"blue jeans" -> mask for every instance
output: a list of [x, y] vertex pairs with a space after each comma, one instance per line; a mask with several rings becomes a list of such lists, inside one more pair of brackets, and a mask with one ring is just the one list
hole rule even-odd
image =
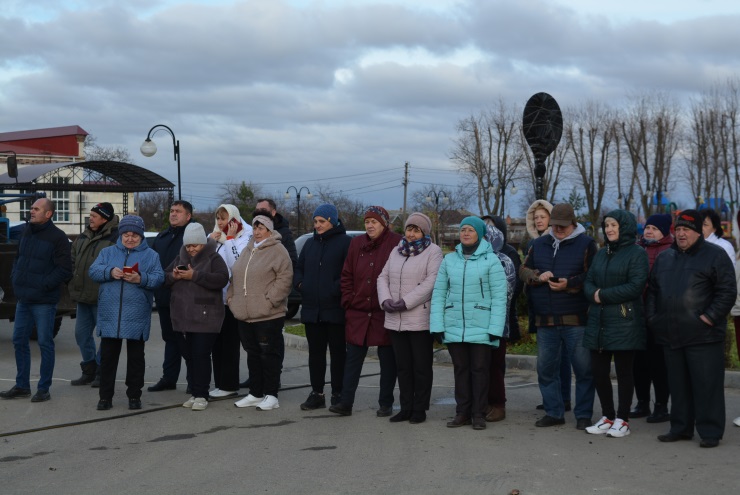
[[56, 308], [56, 304], [30, 304], [18, 302], [16, 308], [13, 338], [17, 368], [16, 387], [24, 389], [30, 389], [30, 368], [31, 362], [30, 337], [35, 324], [37, 330], [38, 340], [41, 355], [40, 378], [38, 385], [38, 391], [48, 391], [51, 385], [55, 360], [55, 350], [53, 336]]
[[576, 396], [574, 414], [577, 419], [592, 419], [595, 390], [592, 376], [590, 351], [582, 345], [585, 326], [554, 326], [552, 327], [538, 327], [537, 332], [538, 358], [537, 362], [538, 380], [546, 415], [559, 419], [564, 417], [564, 407], [561, 386], [561, 354], [564, 346], [567, 351], [576, 379]]
[[97, 304], [78, 303], [77, 308], [75, 330], [75, 336], [76, 342], [80, 350], [83, 364], [95, 361], [100, 365], [100, 360], [99, 353], [96, 354], [96, 344], [93, 336], [95, 327], [97, 323]]

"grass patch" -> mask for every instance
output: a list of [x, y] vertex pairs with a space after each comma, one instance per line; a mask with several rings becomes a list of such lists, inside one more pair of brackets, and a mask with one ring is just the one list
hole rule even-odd
[[[527, 317], [519, 317], [522, 339], [515, 343], [509, 343], [507, 346], [507, 354], [537, 356], [536, 334], [531, 334], [527, 333], [528, 323]], [[734, 325], [732, 319], [728, 323], [726, 349], [728, 349], [727, 369], [734, 370], [740, 370], [740, 359], [738, 359], [737, 347], [735, 344], [735, 338]], [[294, 325], [285, 327], [285, 332], [296, 336], [305, 337], [305, 326], [301, 324]], [[441, 345], [434, 342], [434, 350], [442, 349], [446, 349], [446, 345]]]

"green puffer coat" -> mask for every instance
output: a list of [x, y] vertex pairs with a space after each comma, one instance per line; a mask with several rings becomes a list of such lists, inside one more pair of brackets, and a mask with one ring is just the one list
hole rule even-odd
[[[648, 257], [644, 249], [635, 243], [637, 226], [633, 215], [623, 210], [613, 210], [604, 217], [615, 218], [619, 224], [619, 239], [615, 242], [607, 241], [606, 246], [597, 253], [588, 272], [584, 287], [584, 293], [590, 302], [588, 320], [583, 343], [584, 347], [593, 350], [607, 350], [612, 351], [645, 349], [646, 340], [643, 301], [642, 296], [649, 273]], [[600, 304], [594, 301], [594, 293], [599, 289]]]

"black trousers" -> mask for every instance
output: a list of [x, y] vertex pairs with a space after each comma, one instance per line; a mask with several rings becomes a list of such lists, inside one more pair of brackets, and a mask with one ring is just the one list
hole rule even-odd
[[[115, 390], [115, 384], [117, 371], [123, 339], [109, 338], [102, 338], [100, 347], [101, 357], [101, 371], [99, 399], [112, 400]], [[127, 362], [126, 373], [127, 397], [137, 399], [141, 397], [144, 384], [145, 368], [145, 342], [141, 340], [132, 340], [126, 339], [127, 349]]]
[[665, 357], [672, 400], [671, 405], [671, 432], [684, 435], [693, 435], [694, 427], [702, 439], [722, 439], [725, 429], [724, 368], [724, 341], [672, 349], [664, 347]]
[[[491, 348], [491, 359], [489, 369], [489, 381], [488, 402], [489, 406], [494, 406], [502, 408], [505, 407], [506, 399], [505, 379], [506, 365], [506, 352], [507, 344], [506, 339], [500, 339], [498, 348]], [[570, 380], [568, 380], [568, 387], [570, 384]]]
[[[165, 345], [162, 380], [170, 384], [177, 384], [181, 370], [182, 356], [180, 352], [180, 345], [178, 342], [178, 335], [174, 330], [172, 325], [169, 306], [163, 307], [158, 306], [157, 309], [160, 322], [161, 331], [161, 335]], [[186, 377], [189, 385], [189, 377]]]
[[[629, 421], [629, 413], [632, 401], [634, 385], [633, 374], [634, 350], [616, 351], [595, 351], [591, 350], [591, 357], [592, 371], [595, 388], [602, 406], [602, 415], [613, 421], [617, 417], [625, 421]], [[616, 412], [614, 406], [613, 392], [610, 375], [612, 357], [613, 355], [618, 384], [617, 388], [618, 406]]]
[[284, 318], [251, 323], [239, 321], [238, 326], [241, 343], [247, 353], [247, 362], [250, 379], [250, 394], [257, 398], [266, 395], [278, 396], [278, 392], [282, 367], [282, 353], [284, 349], [284, 339], [282, 333]]
[[433, 379], [433, 340], [429, 331], [389, 331], [395, 357], [399, 390], [399, 399], [402, 411], [425, 411], [429, 409]]
[[489, 377], [491, 353], [491, 346], [483, 344], [455, 343], [448, 343], [447, 347], [453, 362], [455, 383], [456, 414], [471, 417], [484, 417], [486, 412], [489, 383]]
[[308, 360], [310, 380], [312, 390], [317, 393], [323, 393], [324, 389], [326, 368], [327, 363], [326, 354], [328, 346], [330, 357], [331, 395], [341, 395], [342, 389], [346, 356], [345, 331], [345, 324], [315, 323], [305, 323], [305, 331], [308, 344], [309, 356]]
[[178, 341], [180, 348], [180, 352], [185, 360], [189, 378], [190, 376], [191, 396], [198, 398], [209, 398], [208, 394], [211, 376], [211, 351], [218, 335], [214, 333], [199, 333], [187, 332], [178, 336]]
[[221, 329], [213, 345], [212, 354], [213, 375], [215, 388], [227, 391], [239, 391], [239, 386], [240, 344], [240, 340], [237, 321], [234, 317], [228, 306], [225, 306], [225, 317]]
[[648, 402], [652, 399], [650, 389], [652, 384], [655, 396], [655, 403], [666, 405], [669, 399], [669, 389], [663, 347], [655, 343], [652, 332], [647, 331], [647, 346], [645, 351], [636, 351], [633, 370], [635, 386], [635, 394], [638, 401]]

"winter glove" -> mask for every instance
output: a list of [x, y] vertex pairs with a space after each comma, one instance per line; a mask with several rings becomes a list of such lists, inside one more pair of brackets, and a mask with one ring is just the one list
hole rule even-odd
[[442, 345], [443, 343], [444, 333], [431, 333], [433, 340], [438, 344]]
[[382, 302], [381, 307], [384, 311], [391, 313], [395, 312], [396, 311], [393, 307], [393, 300], [391, 299], [387, 299]]
[[393, 311], [406, 311], [407, 309], [405, 302], [401, 298], [400, 300], [391, 302], [389, 306], [392, 310]]

